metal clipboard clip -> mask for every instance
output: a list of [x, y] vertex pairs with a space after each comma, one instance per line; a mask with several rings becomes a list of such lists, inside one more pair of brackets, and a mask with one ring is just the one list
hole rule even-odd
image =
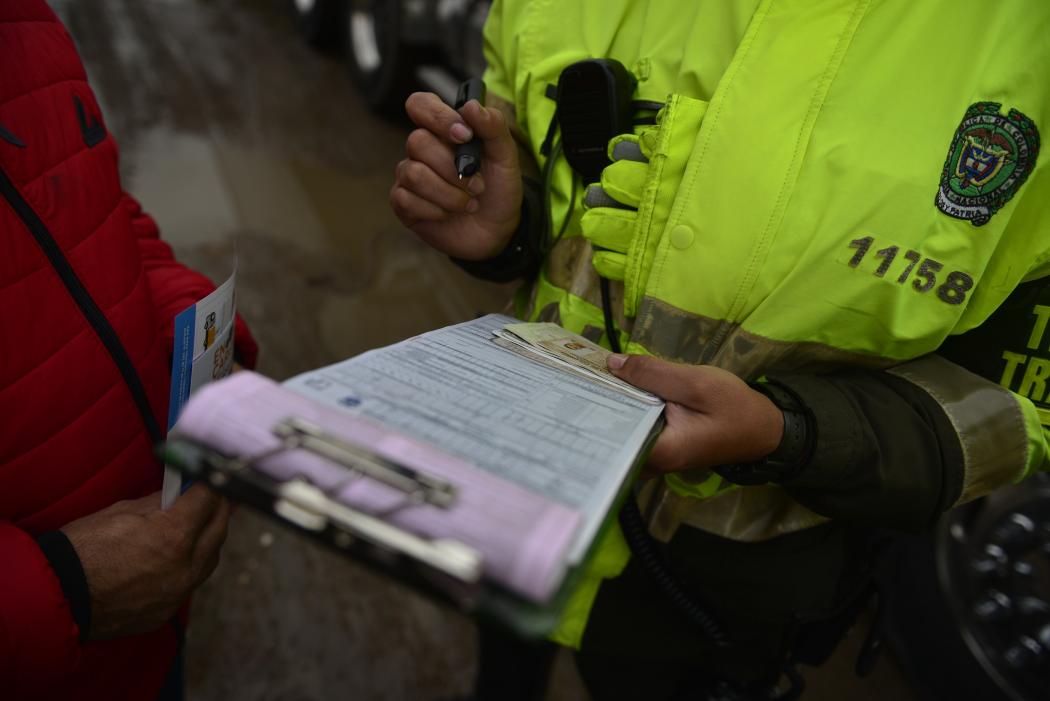
[[334, 463], [342, 465], [354, 473], [371, 478], [406, 494], [409, 504], [427, 504], [446, 509], [455, 502], [457, 491], [452, 484], [388, 460], [332, 435], [316, 424], [297, 418], [287, 418], [273, 427], [272, 432], [284, 441], [282, 450], [301, 449], [310, 451]]
[[[403, 556], [434, 569], [465, 585], [476, 585], [482, 578], [483, 556], [474, 548], [453, 539], [431, 539], [408, 531], [382, 518], [402, 509], [426, 504], [445, 510], [455, 503], [457, 492], [455, 485], [392, 461], [328, 433], [320, 426], [292, 416], [278, 422], [270, 431], [282, 440], [280, 445], [258, 454], [231, 459], [175, 460], [182, 464], [198, 462], [197, 469], [209, 468], [206, 478], [216, 489], [231, 491], [231, 482], [237, 479], [239, 489], [260, 489], [261, 480], [266, 482], [266, 492], [272, 496], [272, 510], [275, 514], [345, 550], [358, 549], [365, 543], [375, 559], [388, 560], [393, 556]], [[306, 450], [348, 470], [347, 478], [326, 490], [302, 475], [287, 481], [277, 481], [253, 467], [259, 462], [283, 452], [296, 449]], [[373, 479], [404, 494], [405, 501], [379, 515], [373, 515], [336, 501], [336, 494], [352, 481], [361, 478]]]

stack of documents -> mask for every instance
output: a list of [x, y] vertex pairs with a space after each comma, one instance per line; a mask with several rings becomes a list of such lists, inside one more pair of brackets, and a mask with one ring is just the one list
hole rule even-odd
[[[448, 549], [454, 556], [476, 552], [483, 580], [532, 602], [546, 602], [560, 589], [568, 572], [581, 565], [653, 435], [663, 408], [658, 399], [623, 383], [604, 371], [604, 350], [553, 325], [522, 325], [507, 316], [493, 315], [432, 332], [293, 378], [282, 386], [253, 373], [241, 373], [205, 388], [192, 399], [177, 427], [177, 438], [203, 445], [283, 483], [306, 482], [337, 503], [433, 544], [457, 544], [466, 550]], [[287, 440], [290, 434], [326, 435], [321, 451]]]
[[493, 332], [496, 343], [531, 359], [607, 385], [649, 404], [658, 405], [663, 403], [659, 397], [635, 387], [613, 375], [606, 366], [610, 351], [581, 336], [572, 333], [553, 323], [511, 323]]

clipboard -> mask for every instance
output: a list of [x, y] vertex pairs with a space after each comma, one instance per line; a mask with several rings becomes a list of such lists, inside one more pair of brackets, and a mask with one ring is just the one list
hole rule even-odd
[[375, 479], [406, 495], [398, 509], [427, 504], [442, 509], [455, 502], [457, 486], [416, 469], [401, 465], [330, 434], [310, 422], [290, 416], [271, 427], [271, 432], [281, 440], [279, 447], [253, 456], [227, 456], [184, 437], [174, 437], [158, 449], [163, 462], [191, 479], [202, 481], [229, 499], [248, 506], [330, 548], [470, 616], [481, 618], [528, 638], [542, 638], [553, 632], [575, 587], [619, 511], [665, 422], [662, 417], [656, 422], [618, 488], [612, 506], [579, 563], [569, 568], [554, 594], [546, 602], [533, 602], [484, 577], [484, 558], [475, 548], [453, 539], [429, 539], [383, 520], [383, 514], [370, 514], [335, 500], [331, 493], [299, 476], [283, 482], [253, 467], [258, 461], [295, 448], [309, 451], [347, 471], [347, 479]]

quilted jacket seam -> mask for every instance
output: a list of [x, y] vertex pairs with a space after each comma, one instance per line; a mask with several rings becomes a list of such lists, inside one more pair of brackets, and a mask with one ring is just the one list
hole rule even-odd
[[42, 170], [24, 181], [21, 185], [23, 188], [34, 184], [60, 167], [89, 152], [91, 147], [84, 145], [71, 153], [67, 154], [59, 160], [47, 166]]
[[[89, 240], [98, 235], [99, 231], [107, 224], [115, 213], [120, 209], [123, 196], [122, 192], [117, 201], [97, 225], [92, 226], [84, 237], [68, 248], [63, 248], [63, 253], [67, 259]], [[8, 288], [21, 282], [27, 278], [43, 269], [52, 268], [41, 250], [42, 259], [37, 267], [26, 272], [18, 278], [0, 286], [0, 293]], [[16, 213], [12, 217], [25, 227], [25, 223], [20, 220]], [[32, 236], [31, 232], [26, 231], [27, 235]], [[39, 250], [38, 244], [35, 249]]]
[[53, 501], [45, 505], [43, 509], [35, 513], [22, 516], [22, 520], [38, 518], [52, 508], [61, 509], [65, 500], [77, 494], [79, 490], [85, 488], [99, 477], [105, 475], [119, 459], [123, 455], [134, 447], [139, 438], [147, 438], [145, 432], [140, 431], [131, 436], [125, 445], [121, 446], [119, 450], [107, 459], [103, 467], [90, 475], [86, 481], [78, 484], [72, 490], [65, 493]]
[[59, 22], [54, 19], [0, 19], [0, 25], [31, 24], [47, 24], [61, 26]]
[[111, 383], [101, 394], [97, 396], [81, 409], [76, 417], [58, 427], [56, 431], [50, 433], [32, 445], [24, 446], [17, 455], [10, 456], [4, 460], [4, 464], [23, 459], [50, 443], [54, 439], [70, 429], [75, 427], [89, 415], [99, 403], [111, 395], [116, 389], [122, 389], [123, 385]]
[[[95, 333], [88, 322], [84, 318], [82, 328], [67, 341], [60, 344], [43, 363], [36, 365], [7, 385], [0, 387], [0, 393], [5, 392], [51, 363], [59, 351], [75, 341], [84, 333]], [[140, 266], [138, 275], [129, 288], [128, 292], [106, 308], [103, 312], [108, 320], [115, 310], [131, 298], [141, 283], [148, 285], [148, 279], [145, 279], [145, 269]], [[154, 352], [156, 344], [162, 340], [159, 334], [151, 334], [152, 340], [139, 358], [130, 358], [133, 364], [138, 368]]]
[[[56, 432], [50, 434], [31, 446], [26, 448], [3, 462], [7, 463], [15, 459], [20, 459], [42, 447], [69, 429], [75, 426], [90, 413], [98, 404], [115, 391], [126, 391], [126, 387], [123, 383], [115, 382], [107, 387], [103, 393], [94, 399], [81, 410], [76, 418], [60, 427]], [[155, 333], [153, 339], [142, 356], [136, 363], [136, 366], [150, 357], [156, 350], [156, 346], [160, 339]], [[33, 372], [43, 367], [54, 358], [53, 354], [49, 360], [34, 368]], [[141, 431], [135, 431], [130, 440], [137, 438]], [[102, 462], [107, 464], [111, 458]], [[84, 331], [90, 331], [89, 327]]]
[[91, 473], [87, 480], [72, 484], [70, 490], [65, 492], [57, 499], [52, 499], [36, 512], [24, 514], [14, 514], [14, 522], [22, 522], [26, 520], [39, 517], [40, 513], [59, 506], [62, 501], [82, 490], [99, 476], [103, 475], [115, 465], [118, 458], [135, 445], [139, 438], [145, 437], [145, 432], [133, 430], [126, 441], [113, 441], [117, 450], [97, 460], [99, 468]]
[[11, 96], [5, 96], [0, 102], [0, 109], [5, 109], [14, 102], [25, 98], [37, 92], [46, 90], [68, 83], [83, 83], [87, 85], [86, 75], [79, 76], [60, 78], [43, 85], [33, 87]]

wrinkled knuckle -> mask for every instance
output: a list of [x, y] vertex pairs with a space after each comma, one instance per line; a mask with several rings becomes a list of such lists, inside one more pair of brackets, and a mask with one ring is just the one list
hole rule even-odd
[[410, 133], [406, 140], [406, 151], [410, 156], [417, 155], [422, 151], [429, 142], [429, 132], [425, 129], [421, 128], [417, 128]]
[[652, 373], [652, 363], [650, 358], [646, 356], [636, 355], [629, 355], [623, 366], [623, 371], [628, 374], [631, 378], [638, 381], [642, 381], [649, 378]]
[[388, 194], [388, 201], [391, 207], [395, 212], [399, 212], [401, 208], [398, 200], [397, 193], [400, 188], [396, 183], [390, 190]]
[[179, 543], [177, 538], [170, 536], [161, 540], [157, 543], [157, 547], [164, 561], [171, 563], [175, 563], [179, 562], [184, 552]]
[[696, 392], [708, 398], [714, 403], [730, 402], [734, 403], [737, 395], [734, 388], [720, 382], [712, 382], [710, 377], [701, 377], [697, 383]]
[[691, 399], [699, 399], [710, 395], [710, 388], [704, 378], [699, 376], [695, 373], [690, 373], [690, 376], [684, 384], [686, 392], [686, 396]]
[[456, 113], [442, 101], [436, 100], [431, 103], [428, 107], [428, 120], [431, 125], [443, 130], [448, 128], [456, 117], [452, 116]]
[[461, 209], [465, 208], [472, 198], [469, 192], [457, 187], [451, 190], [450, 193], [454, 206], [455, 206]]
[[112, 526], [117, 532], [124, 533], [133, 533], [145, 525], [144, 520], [140, 516], [133, 514], [118, 514], [113, 517]]
[[417, 176], [414, 170], [412, 161], [408, 161], [403, 167], [401, 173], [400, 182], [403, 187], [412, 187], [415, 183]]
[[193, 540], [190, 534], [186, 530], [180, 529], [171, 532], [167, 540], [167, 548], [173, 560], [179, 561], [183, 561], [187, 559], [192, 549]]
[[400, 203], [399, 208], [406, 218], [418, 217], [420, 213], [426, 210], [429, 201], [417, 194], [410, 188], [402, 187], [398, 195]]
[[405, 107], [406, 112], [412, 112], [422, 105], [425, 100], [426, 93], [419, 91], [417, 91], [412, 93], [406, 98]]
[[425, 173], [426, 167], [421, 163], [417, 161], [409, 161], [403, 169], [403, 181], [414, 188], [417, 188], [423, 184], [425, 180]]

